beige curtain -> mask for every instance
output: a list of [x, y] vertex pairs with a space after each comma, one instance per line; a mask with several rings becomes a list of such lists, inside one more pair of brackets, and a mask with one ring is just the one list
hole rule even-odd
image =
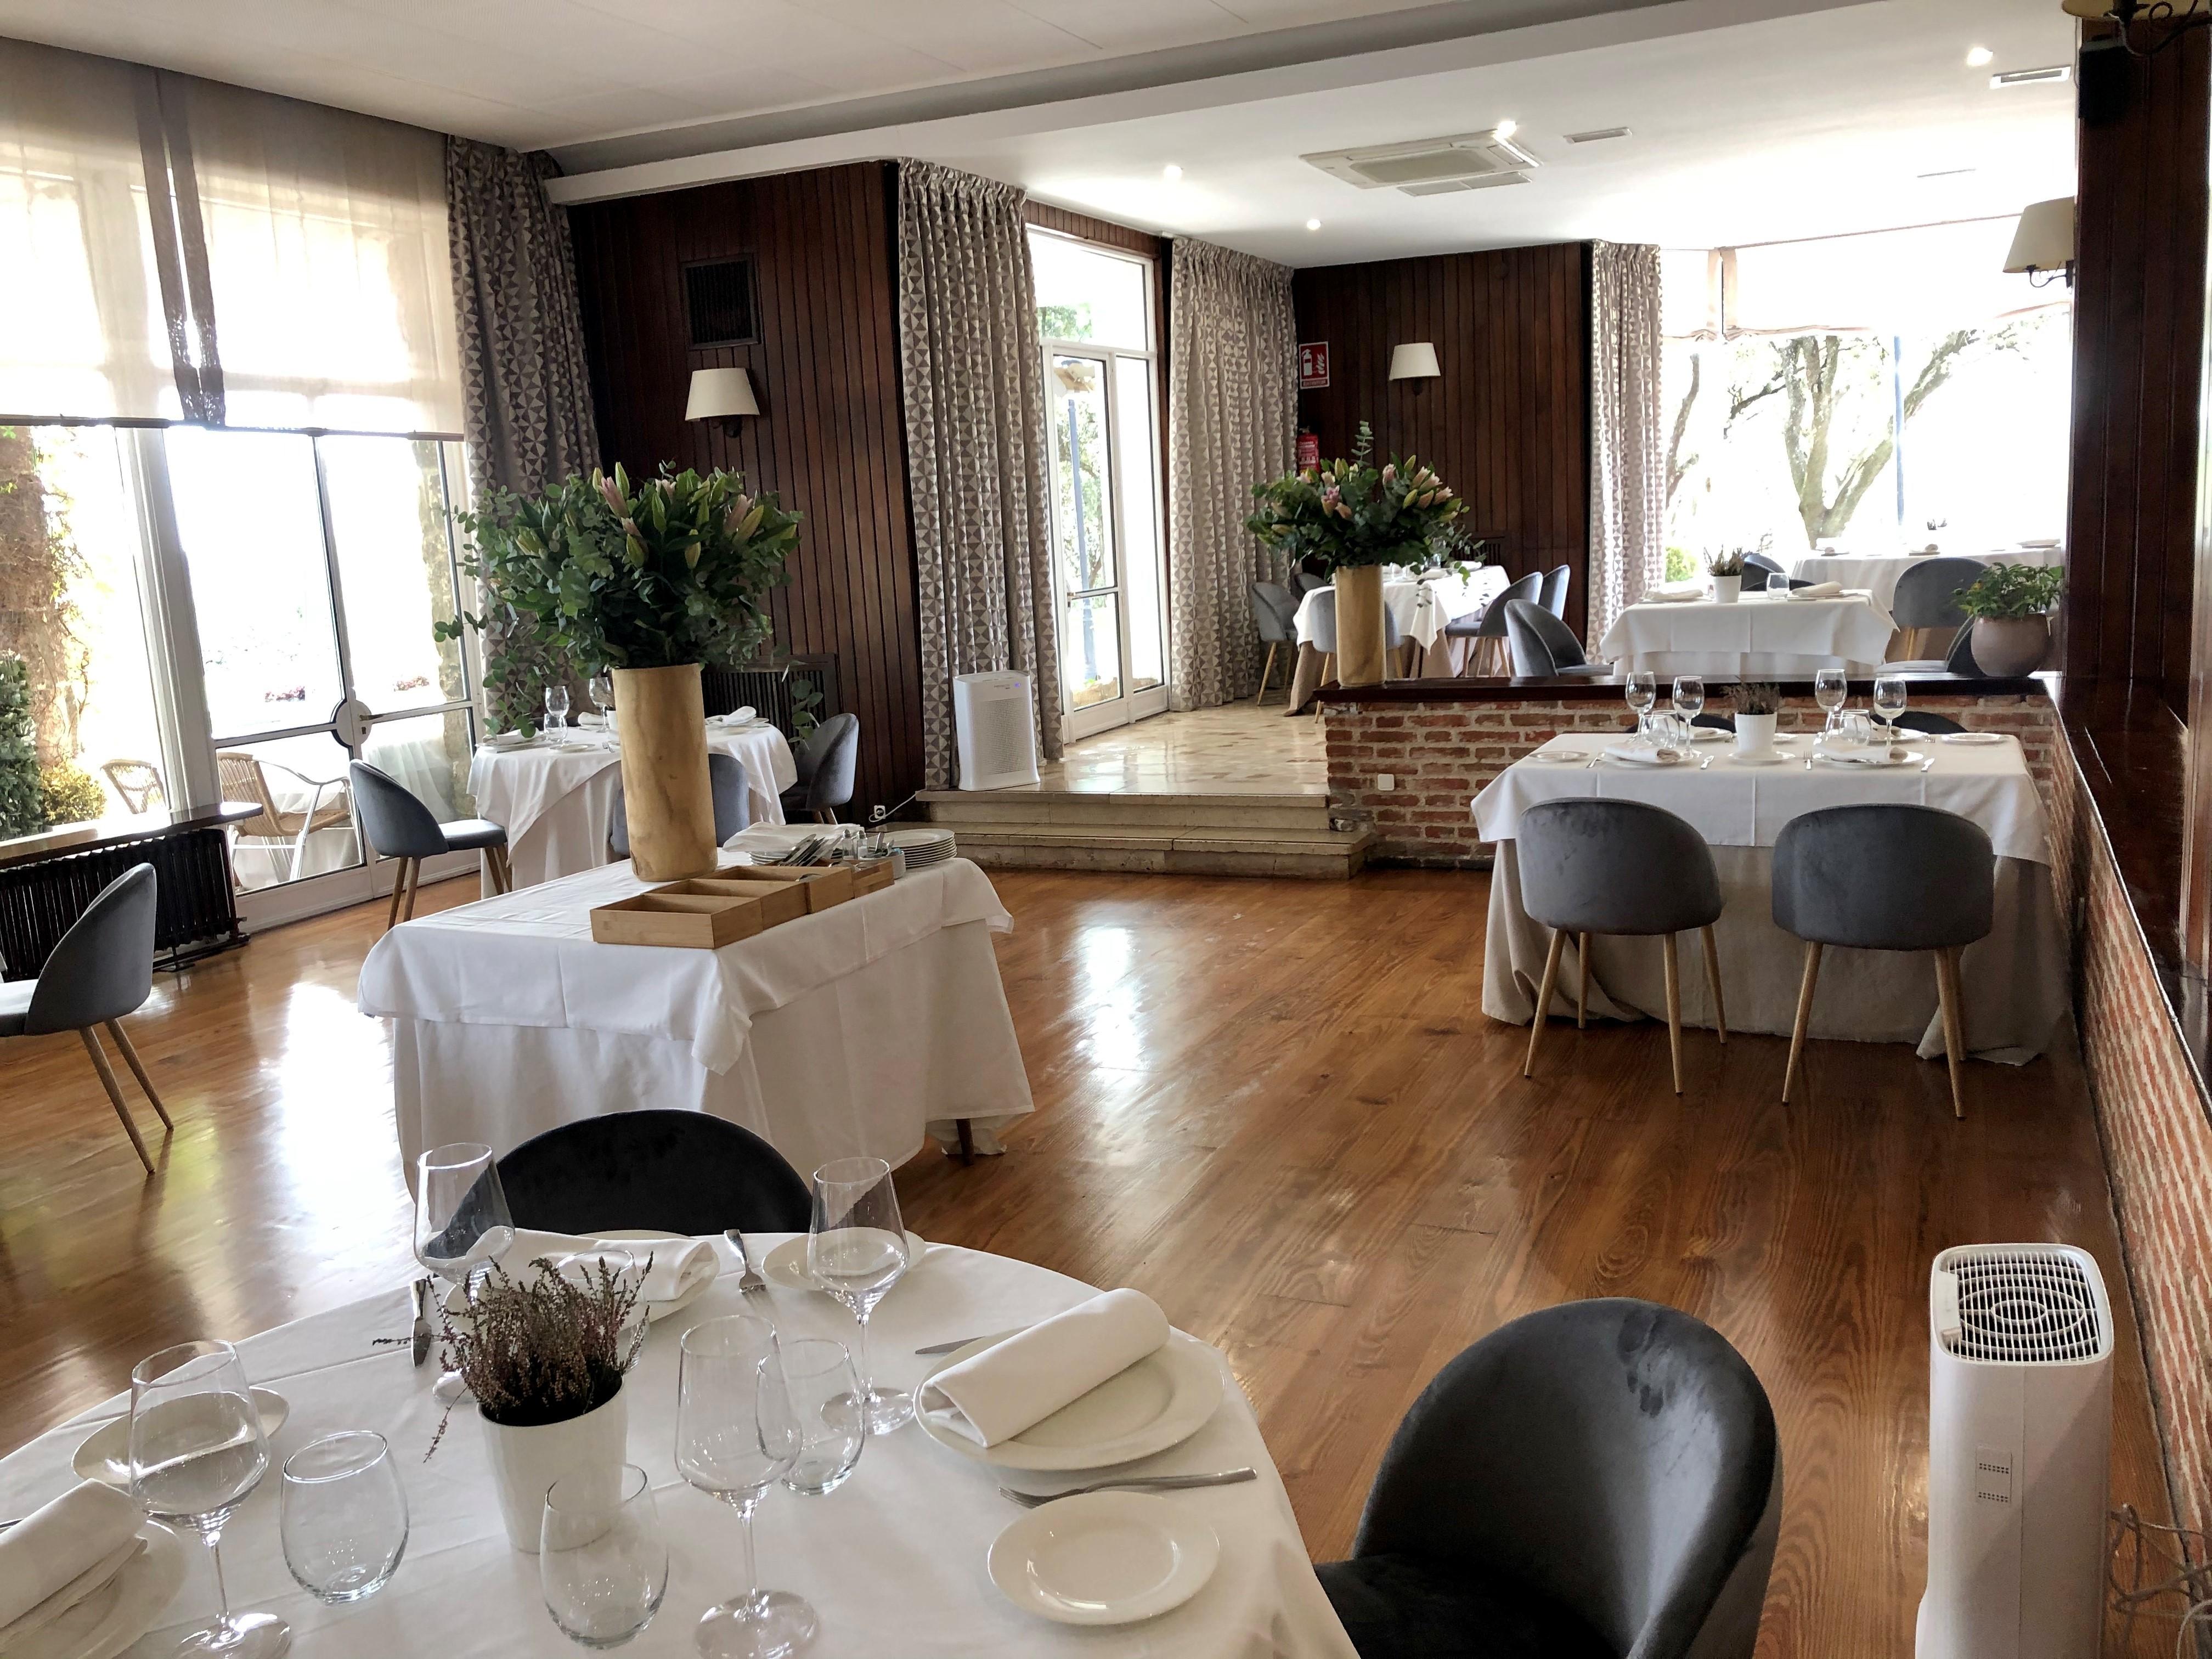
[[1171, 245], [1169, 451], [1171, 706], [1178, 710], [1213, 707], [1255, 690], [1262, 659], [1248, 594], [1250, 581], [1279, 576], [1281, 560], [1243, 529], [1254, 485], [1286, 474], [1294, 464], [1296, 419], [1296, 332], [1289, 268], [1204, 242], [1177, 237]]
[[1049, 559], [1051, 548], [1041, 352], [1021, 190], [934, 164], [906, 161], [899, 164], [898, 240], [902, 361], [909, 490], [914, 519], [921, 655], [925, 787], [947, 788], [956, 781], [952, 678], [959, 674], [1011, 668], [1032, 676], [1039, 753], [1048, 760], [1060, 757], [1061, 726]]
[[1618, 613], [1665, 578], [1663, 458], [1661, 453], [1661, 289], [1656, 246], [1592, 243], [1590, 500], [1587, 640], [1593, 651]]

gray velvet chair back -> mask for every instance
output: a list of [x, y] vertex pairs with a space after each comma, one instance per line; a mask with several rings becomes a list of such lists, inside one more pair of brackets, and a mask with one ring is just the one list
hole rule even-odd
[[1291, 583], [1299, 595], [1329, 586], [1329, 578], [1300, 568], [1291, 573]]
[[1507, 639], [1506, 610], [1514, 602], [1540, 604], [1544, 575], [1540, 573], [1532, 573], [1510, 583], [1488, 603], [1473, 637]]
[[499, 1158], [499, 1176], [517, 1226], [585, 1236], [616, 1230], [651, 1230], [689, 1237], [714, 1236], [732, 1227], [748, 1231], [805, 1232], [811, 1219], [811, 1200], [806, 1183], [773, 1146], [742, 1127], [701, 1111], [647, 1109], [606, 1113], [543, 1132]]
[[[720, 845], [750, 824], [750, 778], [743, 763], [733, 756], [711, 751], [708, 756], [716, 843]], [[617, 858], [630, 856], [623, 786], [617, 767], [610, 817], [609, 842]]]
[[1565, 622], [1542, 605], [1516, 599], [1505, 605], [1505, 624], [1516, 674], [1523, 677], [1546, 677], [1589, 666], [1583, 646]]
[[[1329, 586], [1317, 590], [1309, 614], [1310, 643], [1315, 650], [1331, 655], [1338, 651], [1334, 587]], [[1386, 604], [1382, 611], [1386, 649], [1396, 650], [1403, 641], [1395, 617]]]
[[805, 787], [804, 807], [810, 811], [826, 810], [847, 804], [852, 799], [857, 766], [859, 725], [858, 716], [848, 713], [831, 715], [819, 722], [796, 760], [799, 783]]
[[1545, 926], [1575, 933], [1648, 935], [1679, 933], [1708, 926], [1718, 918], [1723, 904], [1717, 872], [1709, 846], [1692, 825], [1666, 809], [1636, 801], [1580, 798], [1542, 802], [1522, 812], [1516, 834], [1516, 855], [1524, 910]]
[[352, 793], [360, 818], [372, 849], [381, 857], [422, 859], [441, 855], [448, 850], [447, 842], [434, 812], [403, 785], [374, 765], [356, 759], [349, 767]]
[[1977, 620], [1969, 617], [1960, 626], [1947, 653], [1944, 663], [1945, 672], [1965, 678], [1987, 678], [1975, 659], [1972, 650], [1972, 636]]
[[1545, 574], [1541, 588], [1541, 605], [1554, 617], [1563, 620], [1571, 579], [1571, 567], [1563, 563]]
[[1896, 726], [1907, 730], [1932, 734], [1947, 734], [1961, 732], [1965, 729], [1960, 723], [1948, 717], [1928, 711], [1909, 709], [1897, 715], [1893, 722]]
[[150, 994], [157, 908], [157, 882], [154, 866], [141, 863], [107, 884], [52, 948], [35, 981], [23, 1029], [25, 1036], [78, 1030], [121, 1018], [138, 1009]]
[[1786, 577], [1786, 573], [1779, 562], [1766, 555], [1753, 551], [1745, 553], [1740, 590], [1745, 592], [1764, 591], [1774, 577]]
[[1899, 803], [1866, 803], [1834, 807], [1801, 815], [1786, 824], [1776, 840], [1772, 858], [1772, 919], [1778, 927], [1802, 939], [1829, 945], [1899, 951], [1934, 950], [1972, 943], [1988, 934], [1992, 924], [1995, 858], [1989, 835], [1971, 819], [1940, 809]]
[[1257, 580], [1249, 586], [1254, 620], [1261, 639], [1268, 643], [1286, 644], [1295, 641], [1295, 615], [1297, 603], [1281, 584]]
[[1417, 1557], [1448, 1571], [1457, 1564], [1528, 1586], [1569, 1610], [1626, 1659], [1750, 1659], [1778, 1537], [1782, 1482], [1778, 1442], [1771, 1406], [1753, 1369], [1720, 1334], [1686, 1312], [1644, 1301], [1610, 1298], [1568, 1303], [1512, 1321], [1462, 1352], [1439, 1372], [1403, 1419], [1377, 1470], [1354, 1543], [1354, 1559], [1383, 1553]]
[[1931, 556], [1912, 562], [1899, 577], [1891, 609], [1893, 618], [1900, 629], [1958, 627], [1967, 619], [1955, 603], [1957, 591], [1971, 585], [1988, 566], [1984, 561], [1966, 557]]

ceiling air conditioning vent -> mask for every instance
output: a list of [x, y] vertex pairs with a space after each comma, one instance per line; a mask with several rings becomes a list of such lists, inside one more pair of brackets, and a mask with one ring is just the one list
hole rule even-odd
[[2071, 75], [2070, 65], [2061, 64], [2001, 72], [1990, 76], [1990, 85], [1994, 89], [2066, 82]]
[[1439, 193], [1432, 187], [1464, 188], [1486, 183], [1526, 182], [1525, 172], [1540, 165], [1536, 158], [1493, 131], [1338, 151], [1305, 155], [1299, 159], [1335, 177], [1362, 189], [1399, 188], [1412, 193]]
[[1577, 145], [1620, 139], [1631, 136], [1631, 130], [1624, 125], [1607, 128], [1585, 131], [1565, 135], [1565, 143]]
[[1413, 197], [1427, 197], [1480, 190], [1529, 182], [1527, 174], [1518, 172], [1512, 172], [1470, 179], [1441, 181], [1433, 183], [1400, 186], [1401, 193]]

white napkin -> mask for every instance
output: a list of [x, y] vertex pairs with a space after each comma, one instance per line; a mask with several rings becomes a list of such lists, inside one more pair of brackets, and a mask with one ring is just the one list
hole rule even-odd
[[1671, 584], [1648, 588], [1642, 597], [1642, 602], [1666, 604], [1692, 602], [1706, 598], [1707, 590], [1703, 584]]
[[921, 1389], [919, 1407], [932, 1421], [982, 1446], [990, 1447], [1020, 1433], [1164, 1346], [1170, 1335], [1165, 1315], [1148, 1296], [1127, 1288], [1106, 1292], [1040, 1323], [935, 1376]]
[[1892, 745], [1885, 743], [1875, 743], [1862, 748], [1832, 748], [1825, 744], [1816, 745], [1815, 752], [1824, 759], [1851, 764], [1877, 767], [1902, 762], [1911, 757], [1911, 751], [1899, 747], [1896, 750], [1898, 761], [1891, 761]]
[[1650, 746], [1623, 743], [1607, 746], [1604, 752], [1608, 758], [1649, 766], [1659, 766], [1680, 763], [1685, 757], [1680, 750], [1664, 750]]
[[109, 1582], [140, 1545], [136, 1534], [144, 1517], [137, 1504], [122, 1491], [87, 1480], [0, 1534], [0, 1650], [8, 1647], [16, 1638], [47, 1622]]
[[708, 717], [707, 723], [710, 726], [733, 727], [750, 724], [757, 718], [757, 710], [750, 706], [742, 706], [725, 714]]
[[1802, 588], [1790, 588], [1788, 592], [1788, 598], [1792, 600], [1807, 601], [1838, 598], [1843, 592], [1840, 583], [1833, 581], [1819, 582]]
[[539, 1257], [580, 1256], [591, 1260], [605, 1260], [605, 1252], [620, 1252], [641, 1266], [649, 1254], [653, 1259], [641, 1286], [641, 1298], [647, 1302], [672, 1301], [720, 1273], [719, 1261], [711, 1243], [703, 1238], [637, 1241], [608, 1240], [518, 1229], [514, 1242], [501, 1262], [511, 1277], [526, 1273], [530, 1261]]

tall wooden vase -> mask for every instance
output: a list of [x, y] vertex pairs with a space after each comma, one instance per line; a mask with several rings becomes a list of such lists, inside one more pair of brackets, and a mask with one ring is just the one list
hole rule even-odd
[[1385, 635], [1381, 566], [1341, 567], [1334, 573], [1337, 636], [1336, 680], [1346, 686], [1382, 684], [1385, 677]]
[[706, 744], [701, 667], [690, 665], [613, 672], [624, 801], [632, 860], [639, 877], [649, 881], [667, 881], [711, 872], [717, 864], [712, 793]]

